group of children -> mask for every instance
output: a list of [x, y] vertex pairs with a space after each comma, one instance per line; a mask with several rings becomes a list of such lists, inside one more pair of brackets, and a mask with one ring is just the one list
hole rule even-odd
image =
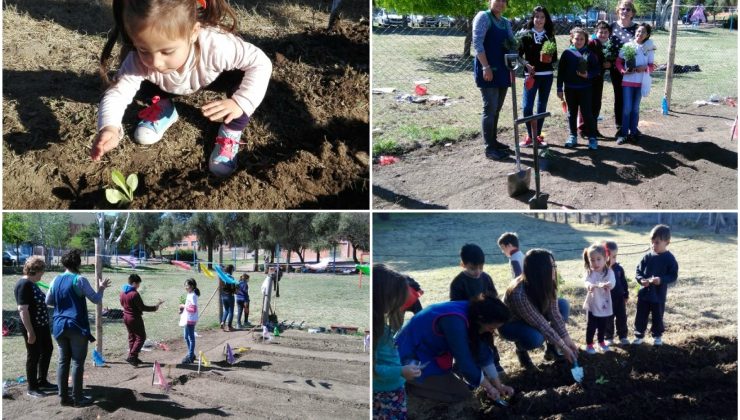
[[[399, 330], [403, 321], [403, 313], [418, 296], [412, 293], [409, 277], [378, 265], [373, 270], [373, 418], [406, 418], [405, 382], [421, 375], [420, 367], [413, 363], [403, 366], [392, 336]], [[617, 263], [618, 247], [612, 240], [584, 248], [583, 255], [586, 272], [584, 280], [587, 293], [583, 308], [587, 311], [586, 350], [588, 354], [596, 353], [593, 343], [594, 333], [602, 351], [610, 351], [609, 346], [616, 342], [614, 335], [615, 331], [621, 345], [629, 344], [626, 309], [629, 298], [628, 286], [623, 268]], [[674, 256], [667, 250], [671, 237], [670, 227], [658, 224], [650, 231], [651, 249], [643, 257], [636, 269], [636, 280], [641, 287], [637, 295], [637, 310], [635, 318], [635, 338], [631, 344], [643, 344], [649, 316], [652, 316], [651, 332], [656, 346], [662, 345], [663, 319], [668, 285], [677, 280], [678, 265]], [[471, 300], [489, 293], [498, 294], [490, 276], [483, 271], [485, 255], [479, 245], [465, 244], [460, 251], [460, 263], [463, 270], [450, 283], [450, 300]], [[519, 248], [519, 239], [516, 233], [506, 232], [497, 241], [501, 252], [508, 258], [513, 280], [522, 275], [524, 255]], [[504, 372], [495, 345], [491, 342], [496, 370], [500, 373]]]
[[[563, 109], [568, 111], [569, 135], [564, 147], [572, 148], [578, 144], [578, 134], [588, 139], [588, 147], [595, 151], [598, 147], [598, 137], [604, 137], [597, 128], [597, 120], [601, 110], [604, 76], [606, 72], [615, 69], [623, 76], [621, 84], [624, 101], [621, 121], [617, 121], [618, 129], [615, 141], [620, 145], [629, 140], [639, 141], [640, 133], [637, 128], [641, 98], [649, 93], [651, 81], [649, 75], [654, 69], [654, 45], [650, 39], [651, 27], [648, 23], [638, 24], [634, 39], [624, 44], [612, 34], [612, 25], [600, 20], [595, 27], [594, 36], [590, 39], [587, 30], [577, 26], [570, 31], [570, 45], [560, 56], [557, 66], [557, 96], [563, 104]], [[519, 33], [520, 44], [519, 53], [526, 62], [526, 77], [522, 104], [524, 117], [532, 115], [534, 102], [537, 95], [537, 113], [545, 113], [554, 75], [554, 58], [543, 57], [543, 46], [550, 42], [556, 53], [554, 27], [549, 13], [545, 7], [536, 6], [524, 30]], [[527, 136], [519, 145], [527, 148], [537, 141], [541, 147], [547, 146], [542, 133], [543, 121], [533, 121], [527, 125]]]
[[[142, 282], [141, 276], [132, 273], [128, 278], [128, 282], [122, 288], [120, 295], [120, 301], [124, 315], [123, 320], [128, 332], [129, 353], [126, 361], [135, 367], [142, 363], [138, 357], [146, 339], [146, 332], [143, 319], [143, 312], [158, 310], [163, 301], [159, 300], [157, 304], [152, 306], [145, 305], [138, 291]], [[195, 351], [195, 327], [199, 319], [198, 300], [200, 293], [195, 279], [189, 278], [183, 283], [186, 293], [185, 302], [179, 305], [179, 326], [182, 327], [187, 351], [187, 355], [182, 359], [183, 364], [192, 363], [196, 360]], [[225, 283], [221, 286], [222, 293], [232, 297], [230, 308], [225, 305], [221, 325], [228, 332], [233, 315], [233, 301], [235, 292], [238, 306], [238, 327], [251, 325], [248, 320], [249, 310], [249, 300], [248, 287], [249, 275], [245, 274], [240, 275], [240, 282], [236, 285]], [[244, 324], [242, 324], [242, 313], [244, 313]], [[233, 265], [230, 270], [226, 269], [233, 273]], [[232, 316], [227, 316], [228, 312]]]

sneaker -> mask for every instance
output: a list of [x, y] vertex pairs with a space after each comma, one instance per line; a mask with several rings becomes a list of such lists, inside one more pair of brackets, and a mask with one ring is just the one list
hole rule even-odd
[[219, 129], [214, 148], [210, 156], [209, 163], [209, 169], [215, 176], [224, 177], [231, 175], [235, 171], [237, 164], [236, 158], [239, 148], [241, 132], [228, 131], [222, 123]]
[[521, 147], [531, 147], [533, 146], [533, 142], [531, 138], [531, 137], [528, 136], [523, 140], [519, 143], [520, 148]]
[[539, 134], [536, 138], [536, 142], [537, 141], [539, 147], [547, 147], [548, 145], [544, 139], [544, 137], [540, 135]]
[[590, 137], [589, 140], [589, 149], [593, 150], [597, 150], [598, 146], [598, 143], [596, 137]]
[[643, 342], [644, 341], [643, 338], [637, 338], [632, 341], [633, 346], [634, 345], [641, 345]]
[[58, 390], [58, 386], [49, 382], [47, 381], [49, 380], [42, 380], [44, 381], [39, 381], [38, 385], [39, 389], [43, 390], [56, 391]]
[[94, 399], [89, 397], [82, 397], [82, 399], [74, 401], [74, 407], [80, 408], [81, 407], [86, 407], [92, 405], [94, 401]]
[[586, 352], [587, 354], [592, 355], [596, 354], [596, 351], [593, 345], [591, 344], [589, 345], [587, 345]]
[[599, 343], [600, 350], [605, 353], [610, 351], [610, 349], [609, 345], [605, 342], [600, 342], [602, 343]]
[[63, 397], [61, 397], [60, 401], [60, 405], [65, 406], [74, 406], [74, 401], [71, 397], [67, 396]]
[[497, 142], [499, 141], [494, 141], [491, 145], [491, 147], [497, 150], [502, 150], [506, 151], [510, 150], [510, 147], [507, 145], [503, 143]]
[[506, 151], [502, 150], [488, 149], [490, 150], [486, 150], [485, 155], [488, 159], [495, 160], [502, 160], [507, 158], [508, 157], [508, 153]]
[[661, 337], [656, 337], [655, 336], [653, 345], [656, 346], [662, 346], [663, 344]]
[[620, 135], [621, 136], [618, 136], [616, 141], [617, 145], [621, 145], [625, 143], [626, 141], [625, 137]]
[[134, 141], [139, 144], [146, 145], [154, 144], [161, 140], [165, 131], [173, 124], [177, 121], [179, 117], [174, 105], [170, 99], [160, 99], [158, 95], [152, 98], [152, 104], [143, 110], [138, 114], [141, 119], [134, 133]]
[[603, 342], [608, 346], [612, 346], [614, 343], [615, 342], [611, 339], [607, 339]]
[[39, 390], [31, 389], [29, 389], [26, 394], [27, 395], [34, 398], [42, 398], [47, 396], [48, 395]]
[[138, 358], [133, 357], [129, 357], [125, 359], [127, 363], [131, 364], [132, 366], [137, 367], [139, 364]]
[[181, 364], [190, 364], [194, 362], [194, 357], [188, 356], [187, 356], [182, 359]]
[[564, 145], [564, 146], [569, 148], [574, 147], [577, 145], [577, 137], [573, 135], [570, 135]]
[[237, 329], [241, 330], [242, 329], [244, 328], [242, 324], [241, 323], [237, 323]]
[[629, 345], [630, 343], [629, 339], [625, 338], [621, 338], [619, 344], [622, 345]]

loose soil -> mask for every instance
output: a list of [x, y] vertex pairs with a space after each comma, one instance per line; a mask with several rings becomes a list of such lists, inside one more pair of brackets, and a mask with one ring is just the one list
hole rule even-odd
[[[562, 146], [567, 138], [567, 129], [549, 129], [546, 140], [557, 157], [550, 172], [541, 172], [541, 191], [549, 194], [548, 208], [554, 209], [737, 209], [737, 140], [730, 140], [730, 131], [738, 109], [725, 105], [699, 107], [693, 105], [670, 112], [670, 117], [653, 110], [642, 110], [640, 118], [640, 129], [644, 134], [639, 143], [617, 146], [614, 138], [600, 139], [597, 152], [587, 149], [585, 139], [579, 139], [579, 147], [569, 150]], [[485, 158], [482, 138], [478, 135], [474, 138], [464, 138], [447, 145], [420, 146], [403, 155], [398, 163], [385, 166], [373, 165], [373, 207], [379, 209], [526, 209], [535, 189], [534, 170], [529, 192], [512, 198], [507, 193], [507, 175], [516, 171], [513, 157], [501, 162]], [[617, 131], [613, 121], [600, 121], [599, 130], [605, 135], [612, 135]], [[498, 139], [513, 147], [513, 129], [501, 129]], [[533, 167], [532, 148], [522, 149], [522, 165]], [[565, 118], [556, 110], [554, 118]]]
[[[212, 364], [197, 374], [197, 365], [178, 364], [186, 353], [183, 340], [168, 343], [169, 351], [157, 350], [142, 352], [140, 358], [148, 362], [136, 368], [123, 361], [122, 356], [109, 359], [105, 367], [93, 367], [88, 361], [84, 375], [85, 394], [95, 398], [95, 405], [84, 408], [61, 407], [56, 396], [34, 399], [25, 395], [25, 386], [10, 387], [10, 399], [3, 399], [3, 418], [24, 419], [53, 418], [76, 419], [187, 418], [210, 418], [231, 416], [238, 418], [308, 419], [317, 418], [366, 419], [369, 411], [369, 354], [363, 351], [363, 337], [329, 334], [317, 334], [288, 330], [268, 344], [255, 341], [249, 332], [200, 332], [196, 340], [196, 349], [203, 352]], [[162, 364], [162, 371], [172, 386], [168, 392], [157, 386], [152, 386], [152, 363], [155, 359]], [[237, 356], [236, 363], [229, 365], [223, 352], [227, 342], [234, 348], [249, 347], [249, 351]]]
[[3, 202], [6, 209], [77, 209], [110, 208], [103, 189], [111, 185], [110, 170], [139, 174], [139, 186], [130, 208], [153, 209], [263, 209], [308, 208], [361, 209], [369, 208], [369, 31], [367, 6], [346, 2], [341, 19], [332, 30], [327, 30], [329, 2], [296, 1], [274, 3], [249, 0], [235, 0], [242, 37], [264, 50], [275, 66], [267, 94], [243, 135], [236, 173], [224, 180], [209, 174], [208, 161], [219, 126], [201, 116], [200, 106], [223, 96], [212, 92], [201, 92], [175, 101], [181, 119], [153, 146], [138, 146], [130, 140], [145, 98], [139, 98], [129, 107], [123, 121], [126, 138], [98, 164], [88, 158], [96, 126], [97, 104], [103, 91], [96, 63], [111, 22], [109, 1], [43, 1], [3, 2]]
[[[641, 418], [706, 419], [737, 418], [737, 337], [710, 336], [705, 337], [690, 337], [678, 344], [655, 347], [650, 345], [615, 347], [613, 352], [590, 356], [582, 351], [579, 358], [585, 374], [582, 384], [575, 383], [566, 363], [544, 362], [537, 365], [537, 370], [530, 372], [519, 369], [510, 373], [505, 382], [515, 389], [515, 395], [509, 399], [510, 407], [504, 409], [497, 406], [480, 391], [469, 401], [457, 404], [438, 404], [419, 398], [409, 397], [409, 418], [417, 419], [446, 417], [451, 418], [579, 419], [608, 418]], [[535, 363], [540, 359], [538, 354], [532, 356]]]

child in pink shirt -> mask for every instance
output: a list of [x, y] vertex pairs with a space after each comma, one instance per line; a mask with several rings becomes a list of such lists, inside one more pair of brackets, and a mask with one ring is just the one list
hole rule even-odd
[[587, 353], [596, 354], [593, 343], [595, 332], [601, 349], [604, 353], [610, 350], [604, 340], [607, 324], [613, 314], [611, 295], [611, 290], [616, 284], [614, 273], [607, 265], [607, 254], [604, 246], [595, 244], [583, 250], [583, 256], [586, 273], [584, 281], [587, 293], [583, 307], [588, 313], [587, 329], [586, 334]]

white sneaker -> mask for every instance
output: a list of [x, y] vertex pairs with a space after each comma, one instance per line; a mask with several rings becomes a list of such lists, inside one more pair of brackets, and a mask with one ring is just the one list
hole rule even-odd
[[657, 337], [653, 339], [655, 340], [654, 341], [653, 345], [656, 346], [662, 346], [663, 344], [661, 337]]
[[629, 345], [630, 343], [630, 341], [626, 338], [621, 338], [620, 340], [620, 344], [623, 345]]
[[637, 338], [631, 342], [633, 343], [631, 344], [636, 345], [641, 345], [643, 342], [644, 341], [643, 338]]
[[604, 344], [605, 343], [608, 346], [612, 346], [614, 344], [613, 340], [605, 340]]
[[140, 120], [134, 133], [134, 141], [139, 144], [146, 145], [151, 145], [159, 142], [167, 129], [178, 120], [178, 113], [170, 99], [162, 99], [161, 101], [157, 95], [152, 100], [152, 104], [148, 107], [139, 112]]
[[617, 145], [621, 145], [625, 143], [626, 141], [625, 137], [621, 136], [618, 136], [616, 142]]

